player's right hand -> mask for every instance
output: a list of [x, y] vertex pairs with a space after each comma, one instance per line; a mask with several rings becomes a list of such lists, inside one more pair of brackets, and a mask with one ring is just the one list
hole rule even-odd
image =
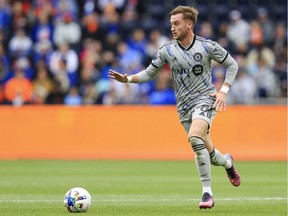
[[210, 94], [210, 96], [215, 97], [215, 101], [213, 105], [213, 109], [214, 107], [218, 113], [219, 110], [221, 113], [222, 109], [225, 113], [226, 109], [226, 93], [220, 91], [218, 92], [217, 92]]
[[128, 81], [127, 74], [122, 74], [110, 69], [108, 75], [109, 78], [114, 79], [118, 81], [123, 83], [127, 83]]

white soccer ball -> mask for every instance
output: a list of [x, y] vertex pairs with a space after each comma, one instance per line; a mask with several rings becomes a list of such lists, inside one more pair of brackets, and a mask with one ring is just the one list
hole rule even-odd
[[67, 191], [67, 192], [64, 197], [64, 205], [70, 213], [71, 212], [85, 212], [90, 208], [91, 204], [91, 196], [87, 190], [83, 188], [79, 187], [74, 187]]

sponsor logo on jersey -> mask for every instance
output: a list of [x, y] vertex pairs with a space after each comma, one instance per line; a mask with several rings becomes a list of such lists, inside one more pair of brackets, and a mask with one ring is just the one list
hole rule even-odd
[[179, 68], [175, 69], [176, 72], [180, 74], [189, 74], [189, 69], [187, 68], [180, 68], [178, 69]]

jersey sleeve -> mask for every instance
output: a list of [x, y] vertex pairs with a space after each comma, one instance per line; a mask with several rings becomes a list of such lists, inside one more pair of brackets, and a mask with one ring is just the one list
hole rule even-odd
[[151, 62], [151, 65], [157, 68], [159, 68], [163, 67], [164, 64], [167, 63], [165, 56], [165, 46], [163, 46], [160, 48], [159, 49], [156, 55]]
[[210, 41], [210, 43], [208, 43], [210, 54], [211, 59], [212, 59], [221, 64], [224, 62], [228, 55], [228, 52], [216, 42], [214, 41]]
[[135, 74], [138, 78], [138, 82], [140, 83], [149, 81], [150, 80], [154, 79], [157, 73], [164, 65], [167, 62], [164, 56], [165, 55], [163, 46], [162, 48], [161, 46], [158, 51], [156, 55], [152, 61], [151, 62], [149, 66], [144, 70], [136, 74]]

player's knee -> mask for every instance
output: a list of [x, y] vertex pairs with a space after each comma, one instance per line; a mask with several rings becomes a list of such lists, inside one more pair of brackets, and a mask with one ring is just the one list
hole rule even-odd
[[189, 142], [192, 146], [196, 145], [200, 145], [203, 144], [204, 146], [204, 140], [201, 138], [197, 136], [191, 136], [191, 138], [190, 136], [188, 140]]
[[188, 139], [194, 152], [198, 152], [206, 148], [205, 145], [204, 140], [202, 138], [195, 136], [190, 136], [192, 137], [188, 137], [190, 138]]

